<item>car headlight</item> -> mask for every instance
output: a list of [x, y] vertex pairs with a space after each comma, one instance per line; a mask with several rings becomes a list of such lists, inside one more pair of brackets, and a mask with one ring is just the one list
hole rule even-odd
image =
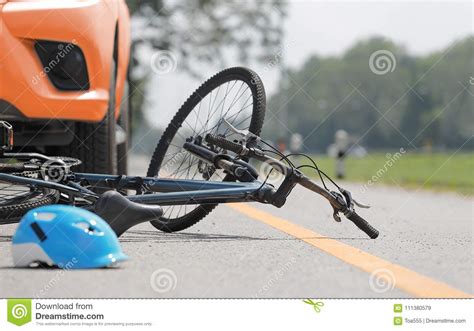
[[40, 40], [35, 42], [35, 49], [43, 66], [43, 70], [55, 87], [60, 90], [89, 90], [89, 81], [86, 61], [83, 53], [79, 46], [72, 43]]

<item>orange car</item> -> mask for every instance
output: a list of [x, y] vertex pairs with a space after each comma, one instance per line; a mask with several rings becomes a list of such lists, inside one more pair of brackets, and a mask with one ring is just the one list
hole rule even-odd
[[42, 151], [49, 154], [69, 155], [83, 160], [82, 171], [105, 173], [126, 173], [126, 159], [128, 132], [128, 101], [123, 97], [127, 92], [127, 71], [129, 59], [130, 34], [129, 29], [129, 12], [124, 0], [0, 0], [0, 118], [9, 121], [15, 130], [15, 145], [18, 150]]

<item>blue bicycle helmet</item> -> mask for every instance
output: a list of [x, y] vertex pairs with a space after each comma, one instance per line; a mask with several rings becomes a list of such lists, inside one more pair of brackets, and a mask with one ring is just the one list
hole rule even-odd
[[97, 215], [84, 209], [63, 205], [50, 205], [30, 210], [22, 219], [12, 240], [12, 250], [14, 265], [18, 267], [27, 267], [35, 263], [44, 263], [51, 266], [70, 269], [95, 268], [106, 267], [128, 259], [122, 251], [115, 233], [105, 221]]

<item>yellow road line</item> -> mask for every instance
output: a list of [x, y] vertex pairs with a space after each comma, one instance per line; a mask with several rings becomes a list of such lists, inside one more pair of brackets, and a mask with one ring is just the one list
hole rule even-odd
[[[253, 219], [260, 221], [301, 240], [329, 254], [370, 274], [375, 273], [381, 270], [388, 270], [393, 274], [396, 287], [414, 296], [425, 298], [472, 298], [473, 296], [443, 283], [422, 275], [416, 272], [373, 255], [336, 240], [329, 238], [266, 212], [252, 207], [247, 204], [228, 204], [229, 207]], [[381, 279], [387, 276], [381, 275]]]

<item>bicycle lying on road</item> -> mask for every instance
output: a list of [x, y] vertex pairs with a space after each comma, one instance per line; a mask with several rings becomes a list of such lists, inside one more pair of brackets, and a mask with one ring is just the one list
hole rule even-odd
[[[153, 226], [164, 232], [173, 232], [183, 230], [197, 223], [207, 215], [220, 203], [257, 202], [282, 207], [295, 186], [300, 185], [322, 196], [328, 200], [334, 211], [333, 216], [336, 221], [341, 222], [339, 214], [343, 214], [371, 238], [375, 239], [380, 233], [355, 212], [354, 206], [367, 207], [356, 202], [348, 191], [339, 186], [320, 170], [312, 159], [302, 153], [298, 155], [310, 159], [310, 164], [296, 166], [291, 159], [295, 154], [284, 155], [258, 136], [263, 126], [266, 105], [264, 87], [258, 75], [251, 70], [237, 67], [222, 71], [203, 83], [185, 102], [173, 118], [161, 137], [154, 152], [145, 177], [103, 174], [75, 173], [71, 169], [82, 161], [68, 157], [51, 157], [36, 153], [13, 153], [8, 151], [12, 146], [12, 127], [6, 122], [2, 122], [2, 152], [0, 164], [0, 224], [17, 222], [25, 212], [38, 206], [57, 203], [73, 205], [91, 210], [104, 218], [119, 236], [136, 224], [149, 221]], [[278, 186], [268, 182], [268, 174], [261, 180], [252, 160], [263, 163], [274, 172], [281, 174], [282, 180]], [[321, 186], [302, 172], [301, 168], [311, 168], [317, 173], [321, 181]], [[331, 191], [326, 185], [325, 180], [330, 181], [336, 188]]]

